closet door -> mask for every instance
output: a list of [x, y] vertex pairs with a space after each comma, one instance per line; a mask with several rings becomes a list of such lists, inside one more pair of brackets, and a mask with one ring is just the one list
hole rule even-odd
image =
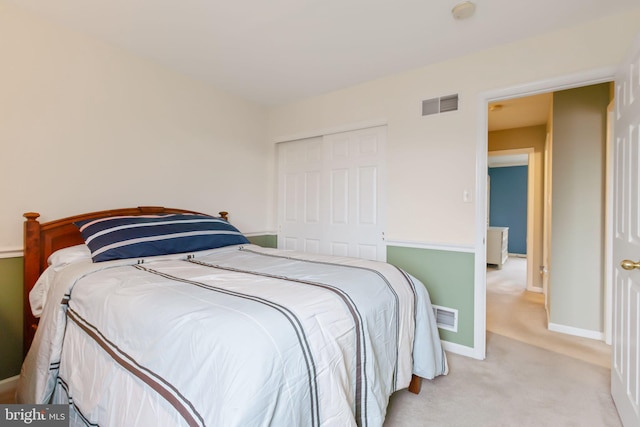
[[383, 243], [383, 186], [384, 144], [386, 137], [386, 127], [378, 127], [324, 136], [325, 152], [328, 163], [326, 185], [328, 217], [324, 227], [324, 237], [325, 253], [336, 255], [382, 260], [386, 260], [386, 248]]
[[379, 260], [386, 260], [386, 248], [383, 240], [384, 222], [384, 152], [386, 140], [386, 126], [326, 135], [321, 138], [283, 143], [279, 147], [279, 224], [278, 247], [336, 255]]
[[278, 144], [279, 192], [278, 203], [278, 248], [316, 253], [320, 253], [323, 233], [323, 219], [321, 193], [323, 169], [323, 142], [322, 137], [314, 138]]

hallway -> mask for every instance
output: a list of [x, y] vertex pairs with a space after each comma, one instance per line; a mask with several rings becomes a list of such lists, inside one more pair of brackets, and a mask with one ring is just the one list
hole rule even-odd
[[611, 347], [600, 341], [549, 331], [547, 325], [543, 294], [526, 291], [526, 258], [510, 257], [501, 270], [493, 267], [487, 267], [487, 330], [497, 334], [604, 367], [610, 368], [611, 360]]

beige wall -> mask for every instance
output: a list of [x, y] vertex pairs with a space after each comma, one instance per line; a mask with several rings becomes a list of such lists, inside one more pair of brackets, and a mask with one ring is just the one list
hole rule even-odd
[[552, 227], [551, 242], [550, 291], [551, 295], [550, 314], [550, 323], [590, 331], [602, 332], [604, 327], [604, 264], [605, 160], [607, 109], [610, 98], [610, 89], [608, 83], [587, 87], [555, 92], [553, 105]]
[[[606, 18], [584, 25], [509, 44], [456, 59], [308, 99], [270, 110], [269, 134], [271, 142], [301, 135], [309, 135], [351, 124], [374, 122], [388, 123], [388, 174], [387, 239], [471, 246], [475, 243], [475, 204], [463, 202], [463, 191], [476, 189], [476, 149], [481, 118], [479, 100], [484, 93], [615, 65], [621, 60], [633, 37], [640, 29], [640, 7], [635, 12]], [[460, 93], [460, 111], [425, 117], [420, 114], [421, 100], [454, 93]]]
[[245, 232], [261, 232], [272, 229], [273, 219], [268, 216], [272, 206], [270, 182], [272, 169], [266, 138], [266, 111], [262, 108], [170, 71], [156, 64], [99, 41], [48, 23], [0, 0], [0, 182], [0, 251], [22, 248], [22, 212], [40, 211], [43, 220], [99, 209], [145, 205], [159, 205], [186, 208], [213, 213], [228, 209], [234, 223]]
[[532, 210], [534, 215], [533, 220], [533, 230], [532, 234], [533, 254], [526, 254], [532, 256], [532, 265], [534, 269], [532, 277], [533, 279], [531, 286], [535, 287], [542, 288], [542, 279], [539, 273], [539, 267], [544, 264], [542, 259], [543, 245], [543, 208], [544, 180], [544, 153], [547, 130], [545, 125], [489, 132], [488, 139], [489, 152], [505, 150], [531, 148], [533, 149], [534, 184], [534, 193]]
[[[486, 174], [478, 169], [483, 163], [477, 156], [485, 156], [486, 100], [501, 93], [513, 93], [523, 87], [521, 94], [532, 87], [550, 87], [550, 82], [565, 81], [572, 76], [612, 74], [640, 29], [640, 7], [634, 11], [606, 17], [589, 23], [501, 46], [462, 57], [271, 109], [269, 113], [269, 143], [306, 136], [311, 136], [350, 126], [385, 123], [388, 127], [387, 158], [387, 223], [385, 237], [392, 244], [408, 242], [434, 248], [475, 252], [477, 262], [484, 250], [475, 239], [486, 225], [476, 219], [485, 206], [476, 207], [476, 189], [482, 189]], [[462, 302], [474, 301], [475, 357], [483, 357], [485, 320], [484, 313], [484, 289], [476, 283], [460, 285], [457, 298]], [[420, 108], [422, 100], [458, 92], [460, 99], [460, 111], [422, 117]], [[580, 321], [580, 328], [601, 330], [599, 316], [595, 314], [596, 321], [586, 324]], [[557, 321], [576, 326], [574, 313], [569, 312], [567, 317]], [[436, 293], [452, 283], [443, 282], [431, 285], [430, 289]], [[475, 281], [482, 280], [482, 263], [476, 262]], [[462, 196], [467, 190], [472, 196], [472, 203], [465, 203]], [[552, 302], [559, 296], [551, 294]]]

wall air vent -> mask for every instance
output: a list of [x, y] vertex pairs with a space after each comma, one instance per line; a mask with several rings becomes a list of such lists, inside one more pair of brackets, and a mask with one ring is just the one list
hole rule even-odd
[[441, 112], [457, 111], [458, 109], [458, 94], [454, 94], [456, 95], [452, 95], [441, 97], [440, 100], [440, 112], [443, 113]]
[[457, 332], [458, 328], [458, 310], [450, 308], [434, 305], [432, 305], [434, 313], [436, 319], [437, 327], [443, 329], [455, 332]]
[[445, 112], [456, 111], [458, 110], [459, 98], [458, 94], [453, 94], [455, 95], [450, 95], [426, 100], [422, 101], [422, 116], [436, 114]]

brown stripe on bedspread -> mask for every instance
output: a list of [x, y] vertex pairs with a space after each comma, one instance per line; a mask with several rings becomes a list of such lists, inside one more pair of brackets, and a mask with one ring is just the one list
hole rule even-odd
[[311, 415], [312, 419], [311, 421], [313, 426], [320, 426], [318, 389], [316, 381], [316, 364], [302, 324], [295, 314], [287, 307], [264, 298], [213, 286], [204, 283], [175, 276], [137, 264], [134, 267], [140, 270], [163, 277], [167, 279], [195, 286], [212, 291], [256, 302], [272, 308], [282, 314], [291, 325], [295, 332], [303, 354], [307, 368], [307, 374], [309, 378]]
[[336, 287], [327, 284], [284, 276], [273, 275], [266, 273], [223, 266], [202, 261], [191, 258], [185, 261], [206, 267], [239, 273], [259, 276], [309, 285], [326, 289], [341, 298], [351, 314], [356, 332], [356, 382], [355, 401], [360, 403], [356, 405], [356, 410], [355, 417], [357, 425], [361, 427], [366, 427], [368, 422], [367, 407], [367, 397], [366, 354], [366, 350], [363, 344], [365, 340], [363, 322], [361, 315], [356, 305], [347, 293]]
[[[333, 262], [308, 259], [287, 255], [259, 252], [243, 246], [239, 248], [239, 252], [249, 253], [260, 256], [284, 259], [305, 263], [321, 265], [326, 265], [348, 269], [355, 269], [369, 272], [375, 274], [386, 283], [387, 287], [394, 299], [394, 308], [396, 343], [397, 341], [396, 350], [395, 363], [393, 375], [393, 388], [397, 391], [398, 353], [400, 334], [400, 321], [399, 296], [387, 278], [382, 272], [375, 269], [356, 265], [344, 264]], [[415, 312], [416, 296], [413, 282], [408, 278], [406, 273], [395, 265], [394, 267], [405, 277], [412, 291], [414, 298], [414, 320], [415, 318]]]
[[190, 402], [172, 385], [155, 373], [137, 363], [132, 357], [128, 355], [110, 341], [94, 326], [89, 323], [76, 312], [70, 308], [66, 312], [67, 317], [71, 320], [93, 339], [96, 343], [120, 365], [137, 377], [160, 395], [177, 410], [189, 425], [193, 427], [206, 425], [204, 420]]

